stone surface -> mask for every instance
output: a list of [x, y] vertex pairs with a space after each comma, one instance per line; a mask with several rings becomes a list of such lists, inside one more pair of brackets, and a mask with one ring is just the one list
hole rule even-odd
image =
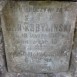
[[4, 48], [3, 39], [1, 26], [1, 12], [3, 7], [4, 7], [6, 0], [1, 0], [0, 3], [0, 77], [2, 77], [3, 73], [7, 72], [6, 71], [6, 67], [5, 58]]
[[25, 72], [42, 73], [47, 73], [58, 72], [67, 71], [69, 66], [70, 56], [71, 50], [72, 48], [73, 36], [75, 25], [76, 14], [75, 13], [75, 3], [57, 2], [44, 1], [37, 1], [33, 2], [33, 1], [24, 2], [19, 1], [17, 2], [11, 1], [7, 3], [3, 10], [2, 19], [2, 27], [4, 38], [5, 46], [5, 50], [7, 59], [8, 69], [9, 71], [18, 72]]
[[72, 49], [72, 53], [71, 64], [71, 70], [72, 70], [74, 75], [76, 76], [74, 77], [77, 77], [77, 18], [76, 20], [75, 28], [74, 35], [74, 40], [73, 38], [74, 41]]
[[[3, 44], [3, 39], [1, 29], [1, 22], [0, 25], [0, 77], [5, 71], [6, 73], [5, 61], [5, 55], [4, 50], [3, 47], [4, 49]], [[0, 18], [1, 18], [1, 17], [0, 16]]]
[[[73, 77], [77, 77], [77, 75], [76, 68], [77, 70], [76, 65], [76, 60], [77, 62], [76, 57], [77, 53], [76, 55], [76, 50], [75, 50], [77, 46], [76, 47], [76, 42], [74, 43], [75, 45], [74, 46], [73, 53], [72, 57], [73, 55], [72, 59], [73, 57], [72, 62], [73, 60], [73, 69], [72, 67], [74, 74], [74, 76], [70, 73], [63, 72], [52, 74], [37, 74], [25, 73], [26, 74], [20, 73], [22, 74], [18, 73], [14, 73], [10, 72], [11, 73], [6, 72], [8, 73], [2, 73], [5, 71], [3, 69], [5, 68], [4, 64], [3, 55], [4, 55], [3, 50], [4, 47], [1, 46], [3, 46], [2, 35], [1, 28], [0, 31], [0, 67], [1, 65], [0, 70], [0, 77]], [[76, 31], [75, 33], [75, 42], [76, 40]]]
[[9, 72], [11, 73], [6, 73], [1, 77], [75, 77], [70, 73], [72, 72], [68, 72], [66, 73], [67, 72], [62, 72], [54, 74], [40, 74], [28, 73], [13, 73]]
[[[50, 74], [46, 73], [47, 74], [40, 74], [26, 73], [17, 73], [9, 72], [11, 73], [7, 72], [5, 74], [4, 70], [5, 71], [4, 59], [3, 55], [4, 57], [4, 52], [3, 41], [1, 27], [0, 30], [0, 77], [77, 77], [77, 66], [76, 68], [77, 64], [76, 61], [77, 63], [76, 56], [77, 56], [76, 51], [77, 46], [76, 43], [77, 43], [76, 40], [77, 32], [76, 34], [77, 30], [75, 30], [74, 44], [73, 51], [72, 50], [73, 55], [72, 53], [72, 60], [71, 58], [72, 62], [72, 67], [73, 65], [72, 70], [73, 68], [72, 72], [73, 70], [73, 76], [71, 72], [66, 72], [68, 73], [64, 72], [56, 73], [52, 74], [54, 73]], [[3, 5], [3, 1], [1, 2], [0, 0], [0, 11], [2, 10], [2, 6], [5, 6]], [[1, 14], [2, 13], [0, 13], [0, 14]], [[77, 28], [76, 27], [76, 29], [77, 29]]]

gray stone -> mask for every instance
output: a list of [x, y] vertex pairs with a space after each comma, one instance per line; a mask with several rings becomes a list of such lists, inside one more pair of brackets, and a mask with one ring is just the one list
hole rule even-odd
[[9, 72], [11, 73], [7, 73], [6, 72], [5, 77], [49, 77], [45, 74], [40, 74], [28, 73], [15, 73]]
[[44, 1], [28, 1], [24, 2], [19, 1], [15, 2], [13, 1], [11, 1], [7, 3], [3, 10], [2, 19], [2, 28], [4, 39], [5, 45], [5, 49], [7, 61], [8, 69], [9, 71], [18, 72], [25, 72], [42, 73], [47, 73], [58, 72], [67, 71], [69, 66], [70, 55], [72, 47], [73, 37], [75, 25], [76, 14], [75, 7], [75, 3], [69, 2], [71, 3], [62, 2]]
[[56, 77], [74, 77], [72, 73], [73, 72], [68, 71], [70, 72], [61, 72], [56, 74]]
[[71, 72], [63, 72], [52, 74], [54, 73], [50, 74], [41, 74], [29, 73], [15, 73], [9, 72], [11, 73], [6, 72], [8, 73], [5, 73], [4, 77], [74, 77]]
[[[5, 71], [6, 73], [5, 61], [5, 56], [3, 47], [3, 43], [2, 32], [0, 31], [0, 77]], [[1, 30], [1, 23], [0, 24], [0, 28]], [[0, 17], [1, 18], [1, 15]], [[1, 22], [1, 20], [0, 21]]]
[[1, 26], [1, 13], [3, 12], [1, 12], [6, 2], [6, 0], [0, 0], [0, 77], [4, 77], [3, 74], [4, 73], [6, 72], [6, 67], [5, 60], [5, 56], [3, 44], [3, 39]]
[[[5, 61], [5, 56], [3, 48], [3, 45], [1, 41], [0, 46], [0, 77], [5, 71], [6, 73]], [[0, 37], [2, 37], [1, 34]], [[1, 38], [0, 41], [2, 40]]]
[[73, 41], [74, 39], [73, 44], [72, 51], [71, 64], [71, 71], [73, 72], [74, 76], [75, 77], [77, 77], [77, 20], [76, 18], [75, 29], [74, 33], [74, 37]]

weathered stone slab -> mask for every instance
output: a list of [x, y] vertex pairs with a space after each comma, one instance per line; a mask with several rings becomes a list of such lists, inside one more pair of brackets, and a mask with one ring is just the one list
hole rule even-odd
[[69, 66], [70, 55], [72, 46], [73, 36], [74, 31], [76, 14], [75, 13], [75, 3], [70, 3], [46, 1], [27, 1], [25, 2], [21, 1], [13, 2], [15, 1], [12, 1], [8, 2], [3, 10], [2, 21], [2, 27], [4, 38], [6, 55], [7, 59], [8, 69], [9, 71], [20, 72], [27, 72], [42, 73], [46, 73], [67, 71]]

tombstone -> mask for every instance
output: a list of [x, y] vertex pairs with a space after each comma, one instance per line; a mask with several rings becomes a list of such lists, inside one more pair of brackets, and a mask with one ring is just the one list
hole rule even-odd
[[75, 3], [69, 2], [43, 1], [10, 1], [9, 3], [8, 1], [3, 10], [2, 19], [2, 29], [4, 38], [6, 57], [7, 61], [8, 71], [17, 72], [23, 72], [40, 73], [50, 73], [55, 72], [53, 73], [67, 71], [69, 68], [69, 64], [71, 51], [72, 47], [73, 37], [75, 25], [76, 13], [75, 7]]

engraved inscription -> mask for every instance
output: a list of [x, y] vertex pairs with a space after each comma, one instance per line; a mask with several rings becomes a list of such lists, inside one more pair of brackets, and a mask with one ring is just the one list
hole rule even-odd
[[73, 32], [72, 27], [74, 30], [74, 22], [73, 22], [75, 19], [74, 14], [71, 10], [72, 6], [69, 7], [69, 5], [73, 5], [70, 3], [62, 3], [56, 2], [56, 3], [51, 1], [51, 2], [44, 1], [46, 2], [40, 1], [34, 1], [36, 2], [31, 1], [25, 2], [20, 1], [18, 2], [13, 2], [7, 3], [6, 8], [7, 9], [3, 9], [3, 21], [4, 25], [2, 26], [4, 37], [5, 45], [5, 49], [7, 56], [7, 63], [9, 67], [9, 70], [12, 70], [16, 72], [28, 71], [38, 73], [42, 72], [45, 73], [57, 72], [64, 71], [68, 70], [70, 55], [71, 51], [69, 50], [71, 49]]

